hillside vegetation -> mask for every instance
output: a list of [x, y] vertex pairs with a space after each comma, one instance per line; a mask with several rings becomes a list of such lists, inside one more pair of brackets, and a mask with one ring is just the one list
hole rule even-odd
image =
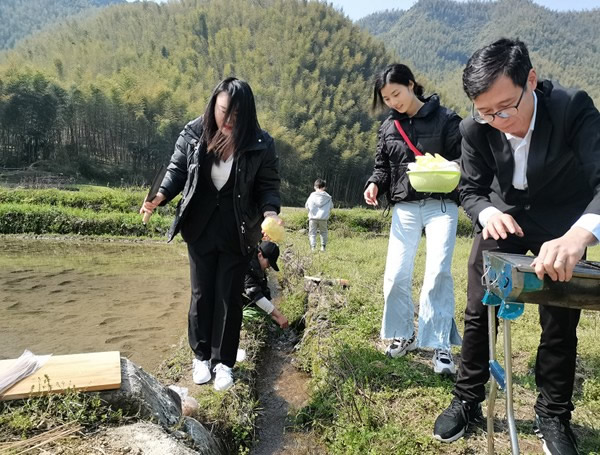
[[589, 11], [555, 12], [527, 0], [470, 1], [460, 2], [445, 0], [419, 0], [409, 11], [390, 10], [373, 14], [361, 19], [358, 24], [381, 40], [403, 60], [412, 63], [416, 69], [435, 82], [435, 88], [445, 94], [449, 104], [466, 114], [465, 107], [470, 104], [463, 93], [461, 82], [462, 71], [468, 59], [476, 49], [503, 36], [518, 37], [528, 45], [533, 65], [538, 70], [538, 76], [558, 80], [562, 85], [579, 87], [587, 90], [596, 101], [600, 103], [600, 59], [598, 53], [600, 46], [600, 30], [597, 25], [600, 18], [600, 7]]
[[112, 4], [125, 2], [125, 0], [1, 0], [0, 5], [0, 22], [2, 26], [0, 30], [0, 50], [13, 47], [19, 40], [40, 30], [46, 26], [59, 22], [70, 16], [81, 13], [93, 13], [99, 8]]
[[[213, 86], [221, 79], [232, 74], [249, 81], [255, 92], [261, 125], [274, 136], [281, 161], [283, 204], [302, 206], [315, 178], [327, 178], [336, 205], [351, 206], [361, 202], [364, 183], [372, 168], [378, 118], [368, 112], [374, 72], [393, 61], [406, 61], [414, 67], [427, 92], [439, 92], [444, 103], [466, 116], [470, 105], [461, 88], [461, 70], [474, 49], [502, 35], [517, 36], [528, 42], [539, 76], [555, 78], [564, 84], [586, 88], [595, 99], [600, 99], [600, 34], [596, 26], [600, 11], [556, 13], [525, 0], [500, 0], [496, 2], [455, 2], [447, 0], [421, 0], [407, 11], [389, 11], [367, 17], [359, 23], [365, 31], [327, 3], [299, 0], [173, 0], [165, 4], [142, 2], [112, 5], [87, 18], [76, 17], [20, 42], [15, 48], [0, 55], [0, 167], [12, 169], [64, 175], [66, 181], [137, 185], [146, 183], [156, 167], [169, 158], [176, 138], [185, 123], [202, 113]], [[0, 181], [8, 181], [5, 170]]]
[[0, 60], [0, 164], [10, 167], [27, 166], [40, 160], [68, 166], [65, 172], [102, 179], [107, 172], [129, 181], [149, 175], [158, 162], [168, 159], [178, 133], [186, 122], [202, 113], [213, 86], [222, 78], [233, 74], [250, 82], [257, 100], [261, 125], [275, 137], [281, 160], [285, 204], [302, 204], [316, 177], [328, 178], [330, 190], [338, 202], [358, 202], [365, 179], [372, 166], [377, 119], [368, 114], [372, 72], [393, 59], [383, 46], [326, 3], [290, 0], [185, 0], [165, 4], [147, 2], [112, 6], [90, 19], [73, 21], [24, 42]]

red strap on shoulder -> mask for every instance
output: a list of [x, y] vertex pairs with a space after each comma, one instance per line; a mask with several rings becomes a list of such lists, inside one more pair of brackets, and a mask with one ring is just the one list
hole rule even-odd
[[416, 156], [423, 156], [423, 153], [422, 153], [415, 147], [406, 134], [401, 125], [399, 121], [400, 120], [394, 120], [394, 121], [396, 128], [403, 138], [404, 140], [411, 150], [415, 155]]

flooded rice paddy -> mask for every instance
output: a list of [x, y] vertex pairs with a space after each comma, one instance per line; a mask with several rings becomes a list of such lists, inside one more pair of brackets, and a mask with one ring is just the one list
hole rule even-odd
[[170, 350], [186, 332], [186, 322], [189, 299], [189, 283], [187, 251], [184, 244], [75, 239], [41, 239], [20, 237], [0, 236], [0, 359], [15, 358], [27, 348], [36, 354], [66, 354], [117, 350], [148, 371], [154, 371]]

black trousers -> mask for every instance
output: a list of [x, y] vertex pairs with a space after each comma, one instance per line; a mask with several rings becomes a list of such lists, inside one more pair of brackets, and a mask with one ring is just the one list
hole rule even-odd
[[239, 343], [243, 309], [242, 298], [244, 277], [249, 265], [250, 256], [245, 256], [218, 248], [212, 248], [207, 251], [204, 242], [195, 242], [187, 245], [190, 263], [191, 300], [188, 318], [188, 337], [190, 346], [196, 357], [201, 360], [211, 360], [212, 365], [222, 363], [230, 367], [234, 366]]
[[[457, 381], [453, 393], [462, 400], [481, 402], [485, 399], [485, 385], [489, 378], [489, 355], [487, 306], [481, 303], [485, 290], [481, 282], [483, 271], [482, 252], [486, 250], [496, 250], [509, 253], [524, 254], [531, 250], [536, 255], [545, 239], [539, 238], [532, 241], [510, 235], [508, 239], [496, 241], [492, 239], [484, 240], [479, 233], [474, 240], [468, 264], [467, 307], [465, 313], [465, 323], [461, 355], [462, 361], [459, 368]], [[543, 417], [558, 417], [562, 419], [570, 419], [574, 407], [571, 401], [574, 383], [577, 341], [576, 330], [580, 317], [580, 310], [568, 309], [543, 305], [539, 305], [538, 309], [542, 331], [535, 367], [535, 376], [537, 388], [539, 393], [534, 407], [537, 414]]]

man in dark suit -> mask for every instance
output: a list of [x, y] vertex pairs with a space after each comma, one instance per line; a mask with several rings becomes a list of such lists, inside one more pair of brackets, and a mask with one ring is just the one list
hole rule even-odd
[[[585, 255], [586, 248], [600, 240], [600, 114], [585, 91], [566, 89], [553, 82], [539, 80], [531, 64], [526, 46], [518, 40], [501, 39], [475, 52], [463, 72], [463, 88], [473, 103], [473, 115], [461, 123], [462, 143], [460, 196], [463, 208], [480, 229], [474, 241], [469, 261], [467, 303], [461, 363], [451, 405], [435, 420], [434, 437], [445, 442], [452, 442], [463, 435], [470, 422], [482, 419], [481, 404], [485, 397], [484, 387], [489, 378], [487, 309], [481, 302], [484, 291], [482, 284], [482, 251], [494, 249], [505, 252], [524, 254], [530, 251], [538, 256], [533, 263], [537, 275], [541, 280], [546, 273], [552, 280], [569, 281], [575, 264]], [[576, 441], [570, 426], [577, 343], [576, 329], [580, 315], [579, 310], [540, 305], [539, 312], [542, 331], [535, 367], [535, 377], [539, 394], [535, 406], [535, 431], [542, 440], [546, 454], [577, 454]]]

